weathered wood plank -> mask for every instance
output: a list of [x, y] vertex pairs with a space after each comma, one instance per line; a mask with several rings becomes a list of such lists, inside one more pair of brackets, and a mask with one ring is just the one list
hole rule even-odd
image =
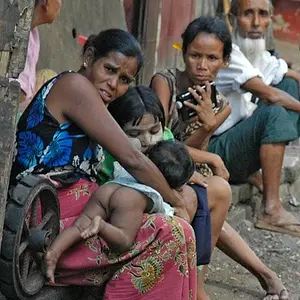
[[7, 196], [10, 173], [14, 150], [16, 123], [16, 119], [20, 94], [20, 89], [19, 84], [15, 81], [9, 82], [8, 78], [17, 78], [19, 74], [24, 68], [27, 51], [28, 40], [31, 23], [32, 13], [34, 5], [34, 0], [2, 0], [0, 4], [0, 65], [0, 128], [1, 132], [0, 139], [0, 244], [1, 246], [3, 224], [4, 220], [6, 200]]

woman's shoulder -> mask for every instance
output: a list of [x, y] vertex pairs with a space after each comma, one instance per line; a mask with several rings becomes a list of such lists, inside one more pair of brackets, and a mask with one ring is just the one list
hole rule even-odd
[[[95, 89], [93, 85], [88, 78], [81, 74], [73, 71], [67, 71], [58, 75], [57, 79], [58, 79], [55, 85], [55, 89], [61, 97], [71, 99], [73, 99], [74, 96], [78, 97], [82, 97], [82, 95], [88, 95], [91, 91], [95, 91]], [[64, 74], [64, 76], [60, 75]]]
[[164, 69], [155, 73], [152, 78], [151, 80], [150, 87], [155, 87], [153, 86], [157, 84], [160, 85], [161, 83], [161, 81], [159, 82], [155, 80], [159, 78], [166, 82], [171, 93], [171, 95], [173, 95], [175, 91], [175, 94], [177, 89], [176, 86], [177, 70], [176, 68], [172, 68], [170, 69]]
[[167, 79], [175, 80], [176, 79], [176, 75], [177, 69], [175, 68], [168, 68], [161, 70], [155, 73], [153, 77], [159, 76], [164, 78]]

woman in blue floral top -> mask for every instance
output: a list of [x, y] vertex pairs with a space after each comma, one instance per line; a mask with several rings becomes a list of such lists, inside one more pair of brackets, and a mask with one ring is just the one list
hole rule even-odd
[[[104, 159], [102, 147], [118, 160], [123, 167], [139, 181], [157, 190], [175, 209], [176, 215], [189, 220], [183, 200], [177, 193], [171, 189], [162, 175], [151, 161], [131, 144], [126, 136], [108, 112], [107, 105], [124, 94], [140, 69], [142, 62], [141, 45], [128, 33], [119, 29], [109, 29], [89, 38], [83, 47], [83, 64], [78, 72], [64, 72], [49, 80], [38, 92], [20, 119], [16, 136], [16, 153], [11, 176], [11, 186], [15, 185], [22, 178], [28, 174], [43, 174], [55, 183], [58, 188], [62, 228], [69, 227], [81, 212], [92, 194], [99, 187], [95, 182], [95, 176], [100, 169]], [[195, 237], [191, 225], [179, 218], [168, 218], [158, 215], [144, 215], [144, 220], [133, 247], [130, 252], [117, 256], [109, 251], [105, 242], [98, 237], [78, 244], [64, 254], [58, 264], [56, 283], [79, 285], [103, 285], [113, 277], [114, 282], [105, 289], [104, 299], [160, 299], [163, 291], [169, 290], [168, 295], [174, 300], [196, 299]], [[174, 274], [178, 274], [178, 280], [174, 280]]]

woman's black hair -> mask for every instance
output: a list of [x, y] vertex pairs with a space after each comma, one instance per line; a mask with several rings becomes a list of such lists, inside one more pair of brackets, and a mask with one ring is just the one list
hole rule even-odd
[[232, 49], [232, 43], [231, 34], [225, 22], [218, 17], [204, 16], [205, 17], [200, 17], [196, 19], [189, 24], [186, 29], [182, 35], [183, 43], [182, 48], [183, 54], [185, 54], [189, 45], [190, 45], [199, 33], [213, 34], [224, 44], [223, 55], [223, 59], [229, 59]]
[[120, 126], [122, 129], [126, 123], [131, 122], [135, 125], [138, 125], [143, 117], [148, 114], [152, 115], [156, 121], [161, 122], [163, 129], [165, 125], [164, 111], [161, 103], [158, 97], [154, 91], [150, 88], [146, 86], [141, 85], [134, 87], [130, 87], [125, 94], [109, 104], [108, 109], [111, 114]]
[[110, 29], [102, 31], [97, 35], [90, 35], [83, 48], [83, 56], [87, 50], [87, 49], [92, 48], [94, 52], [94, 62], [103, 57], [107, 56], [111, 52], [118, 52], [128, 57], [133, 57], [137, 58], [138, 64], [138, 72], [142, 65], [143, 57], [141, 47], [138, 41], [128, 32], [124, 30], [120, 29]]

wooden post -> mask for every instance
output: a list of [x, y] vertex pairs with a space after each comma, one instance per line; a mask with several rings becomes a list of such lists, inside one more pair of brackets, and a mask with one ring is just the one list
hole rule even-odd
[[145, 84], [149, 84], [152, 77], [156, 70], [158, 59], [158, 49], [160, 40], [161, 24], [161, 18], [162, 0], [147, 0], [145, 4], [143, 20], [141, 20], [143, 23], [142, 33], [140, 33], [142, 37], [140, 41], [142, 46], [144, 50], [144, 55], [145, 59], [144, 61], [144, 65], [139, 75], [139, 83]]
[[27, 52], [28, 39], [31, 25], [32, 14], [34, 6], [34, 0], [1, 0], [0, 3], [0, 132], [1, 130], [0, 139], [0, 247], [1, 245], [3, 224], [4, 220], [7, 194], [10, 174], [14, 151], [15, 135], [18, 106], [20, 94], [20, 90], [19, 83], [14, 80], [9, 81], [9, 78], [15, 79], [24, 68]]

